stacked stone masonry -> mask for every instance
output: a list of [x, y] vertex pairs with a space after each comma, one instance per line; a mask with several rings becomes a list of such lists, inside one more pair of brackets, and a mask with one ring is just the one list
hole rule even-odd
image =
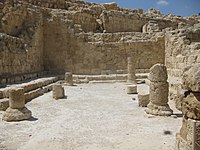
[[[26, 80], [23, 75], [33, 74], [46, 71], [56, 73], [64, 73], [70, 71], [74, 74], [100, 74], [108, 70], [113, 73], [117, 73], [120, 70], [126, 70], [128, 53], [133, 52], [135, 53], [134, 57], [137, 58], [136, 69], [144, 70], [149, 69], [156, 63], [166, 64], [168, 71], [169, 77], [170, 95], [174, 98], [177, 93], [177, 89], [182, 83], [182, 79], [181, 74], [185, 67], [200, 63], [199, 48], [200, 34], [199, 16], [195, 15], [188, 17], [184, 17], [172, 15], [164, 15], [156, 9], [150, 9], [147, 13], [140, 9], [133, 10], [121, 8], [115, 3], [99, 4], [76, 0], [61, 0], [57, 1], [53, 0], [3, 0], [0, 4], [0, 75], [1, 83], [7, 84], [16, 81]], [[173, 81], [175, 76], [177, 83]]]

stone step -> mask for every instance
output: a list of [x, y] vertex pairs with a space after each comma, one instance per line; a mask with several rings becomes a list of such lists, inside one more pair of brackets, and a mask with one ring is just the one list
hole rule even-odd
[[35, 90], [42, 87], [46, 86], [57, 81], [58, 81], [58, 77], [48, 77], [46, 78], [42, 78], [38, 79], [25, 83], [18, 84], [14, 84], [11, 86], [3, 88], [0, 89], [0, 94], [1, 92], [3, 96], [0, 98], [8, 98], [9, 96], [9, 90], [12, 88], [18, 87], [19, 88], [24, 88], [24, 92], [27, 93], [30, 91]]
[[48, 92], [51, 91], [52, 91], [53, 84], [51, 84], [44, 87], [41, 87], [32, 91], [31, 91], [27, 93], [25, 93], [25, 99], [26, 103], [39, 96], [43, 95], [43, 94]]
[[[75, 83], [87, 83], [92, 81], [95, 82], [99, 81], [101, 83], [106, 81], [113, 82], [119, 81], [120, 82], [125, 82], [127, 79], [127, 74], [113, 74], [109, 75], [73, 75], [73, 79]], [[140, 74], [136, 74], [136, 76], [137, 80], [146, 79], [148, 77], [148, 73], [142, 73]]]
[[0, 98], [0, 111], [5, 111], [9, 106], [9, 89], [13, 88], [14, 87], [19, 87], [24, 88], [25, 92], [25, 99], [26, 103], [39, 96], [52, 90], [53, 84], [59, 79], [56, 77], [50, 77], [50, 78], [43, 79], [45, 78], [35, 80], [31, 82], [26, 83], [13, 86], [7, 88], [1, 89], [2, 91], [0, 93], [3, 93], [0, 95], [5, 95]]

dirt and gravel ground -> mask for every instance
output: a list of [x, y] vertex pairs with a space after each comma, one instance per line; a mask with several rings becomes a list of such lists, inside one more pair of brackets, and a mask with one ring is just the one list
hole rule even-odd
[[[181, 122], [182, 118], [166, 117], [161, 117], [146, 115], [143, 108], [138, 107], [137, 95], [126, 95], [126, 85], [123, 83], [104, 83], [102, 84], [84, 84], [70, 87], [65, 85], [65, 90], [67, 98], [56, 101], [52, 99], [52, 92], [48, 93], [33, 100], [26, 105], [33, 112], [33, 117], [30, 121], [14, 122], [8, 123], [0, 120], [0, 150], [70, 150], [150, 150], [173, 150], [175, 145], [175, 136], [181, 126]], [[149, 86], [142, 84], [138, 86], [139, 92], [147, 92]], [[172, 100], [169, 105], [174, 109], [176, 114], [179, 113], [174, 107]], [[165, 131], [170, 131], [169, 134], [164, 134]], [[0, 112], [0, 119], [2, 116], [3, 112]]]

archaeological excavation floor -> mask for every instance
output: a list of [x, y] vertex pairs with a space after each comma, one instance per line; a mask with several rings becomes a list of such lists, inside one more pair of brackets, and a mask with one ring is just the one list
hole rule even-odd
[[[65, 86], [65, 91], [68, 98], [55, 101], [52, 98], [52, 91], [33, 100], [26, 105], [32, 112], [34, 118], [28, 121], [6, 123], [1, 120], [0, 123], [0, 150], [14, 150], [18, 149], [35, 150], [83, 150], [87, 149], [92, 150], [173, 150], [175, 145], [175, 134], [180, 130], [182, 118], [168, 117], [161, 117], [149, 116], [144, 113], [144, 108], [138, 108], [137, 95], [126, 95], [126, 83], [102, 83], [96, 84], [82, 84], [75, 86]], [[148, 91], [148, 86], [141, 84], [138, 86], [139, 92], [144, 92]], [[180, 113], [174, 109], [172, 100], [170, 104], [177, 114]], [[164, 131], [170, 131], [172, 134], [164, 134]], [[1, 110], [0, 115], [0, 119], [3, 113]]]

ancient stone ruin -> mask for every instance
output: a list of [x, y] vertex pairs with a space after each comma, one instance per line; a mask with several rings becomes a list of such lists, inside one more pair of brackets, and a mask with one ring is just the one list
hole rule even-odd
[[54, 84], [53, 87], [53, 98], [56, 100], [60, 99], [65, 97], [64, 87], [63, 89], [62, 85], [58, 84]]
[[[52, 146], [58, 145], [63, 149], [90, 149], [133, 149], [133, 145], [146, 146], [151, 143], [155, 149], [168, 148], [180, 150], [199, 150], [200, 92], [200, 15], [195, 15], [184, 17], [171, 14], [165, 15], [158, 10], [152, 8], [146, 12], [141, 9], [128, 9], [119, 7], [116, 3], [97, 4], [79, 0], [0, 0], [0, 7], [0, 117], [4, 120], [0, 121], [1, 132], [0, 137], [0, 149], [24, 149], [38, 149], [50, 147], [54, 149], [60, 149]], [[161, 135], [164, 127], [168, 127], [178, 134], [169, 134], [169, 139], [165, 133]], [[9, 124], [5, 121], [22, 121], [26, 121]], [[36, 116], [37, 119], [29, 121], [31, 116]], [[152, 140], [161, 136], [164, 140]], [[52, 101], [60, 98], [64, 99], [60, 101]], [[63, 132], [62, 136], [55, 136]], [[162, 143], [155, 143], [165, 141], [170, 142]], [[64, 96], [66, 91], [68, 97]], [[14, 136], [15, 131], [18, 136]], [[143, 135], [138, 135], [141, 131]], [[138, 140], [144, 140], [144, 143]]]
[[150, 70], [150, 72], [148, 78], [150, 81], [150, 93], [149, 98], [150, 102], [147, 106], [146, 113], [156, 115], [164, 116], [168, 116], [172, 115], [173, 111], [170, 108], [168, 104], [169, 85], [169, 84], [167, 81], [168, 76], [167, 74], [167, 70], [165, 66], [161, 64], [155, 64]]
[[13, 89], [9, 90], [9, 108], [6, 109], [5, 114], [4, 114], [2, 119], [6, 121], [19, 121], [23, 120], [30, 119], [32, 114], [30, 110], [28, 110], [25, 106], [25, 102], [24, 89], [22, 88], [16, 88], [18, 89]]
[[178, 150], [181, 149], [200, 149], [200, 64], [196, 64], [188, 67], [184, 69], [183, 76], [183, 84], [181, 88], [179, 93], [178, 95], [178, 99], [179, 107], [183, 114], [183, 120], [182, 127], [180, 131], [181, 132], [177, 134], [177, 142], [176, 147]]

